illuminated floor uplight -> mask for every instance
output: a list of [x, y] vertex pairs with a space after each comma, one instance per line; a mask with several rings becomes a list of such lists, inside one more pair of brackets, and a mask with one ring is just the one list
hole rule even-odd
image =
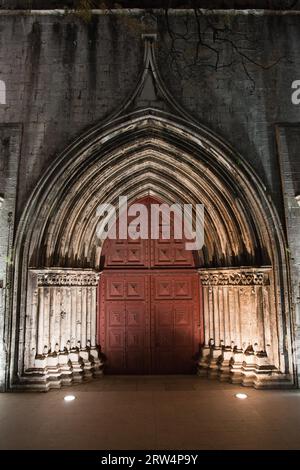
[[243, 400], [248, 398], [248, 395], [244, 393], [238, 393], [234, 396], [237, 398]]
[[73, 395], [67, 395], [64, 397], [64, 401], [69, 402], [75, 400], [76, 397]]

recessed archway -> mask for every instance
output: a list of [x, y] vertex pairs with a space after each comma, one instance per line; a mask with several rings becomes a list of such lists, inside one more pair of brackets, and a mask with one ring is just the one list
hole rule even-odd
[[[105, 202], [116, 204], [119, 196], [126, 194], [131, 201], [149, 194], [170, 203], [203, 203], [206, 211], [205, 246], [200, 256], [200, 271], [204, 292], [204, 340], [201, 370], [239, 381], [248, 380], [249, 384], [261, 385], [265, 379], [276, 381], [288, 378], [292, 372], [292, 362], [284, 341], [289, 325], [283, 311], [288, 299], [282, 295], [285, 284], [285, 263], [284, 240], [276, 214], [259, 180], [241, 158], [204, 129], [173, 119], [161, 111], [150, 110], [146, 112], [134, 112], [128, 122], [128, 118], [114, 120], [110, 125], [93, 129], [65, 152], [44, 178], [29, 202], [20, 224], [17, 239], [15, 293], [14, 311], [19, 327], [16, 343], [18, 358], [18, 374], [26, 381], [29, 374], [34, 374], [36, 382], [36, 366], [41, 370], [42, 386], [50, 387], [56, 378], [60, 384], [74, 379], [75, 371], [79, 381], [84, 373], [92, 374], [95, 366], [100, 367], [97, 350], [96, 333], [96, 297], [102, 246], [95, 234], [98, 221], [97, 206]], [[60, 320], [53, 323], [50, 314], [53, 310]], [[260, 371], [268, 371], [264, 377]]]

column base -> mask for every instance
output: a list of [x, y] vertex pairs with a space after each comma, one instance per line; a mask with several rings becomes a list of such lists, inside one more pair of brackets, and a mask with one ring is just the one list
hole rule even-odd
[[38, 391], [47, 391], [51, 389], [56, 389], [66, 385], [70, 385], [73, 383], [80, 383], [84, 381], [90, 380], [94, 377], [103, 376], [103, 362], [100, 357], [96, 348], [87, 348], [83, 350], [75, 349], [68, 351], [38, 356], [35, 358], [34, 367], [26, 370], [13, 387], [14, 389]]
[[252, 387], [259, 389], [294, 388], [295, 385], [291, 376], [287, 374], [283, 374], [273, 365], [269, 361], [266, 352], [252, 353], [245, 353], [241, 350], [236, 350], [232, 351], [230, 348], [218, 349], [213, 347], [209, 348], [203, 348], [201, 359], [198, 364], [197, 376], [202, 377], [208, 377], [213, 379], [217, 379], [222, 382], [228, 382], [248, 387]]

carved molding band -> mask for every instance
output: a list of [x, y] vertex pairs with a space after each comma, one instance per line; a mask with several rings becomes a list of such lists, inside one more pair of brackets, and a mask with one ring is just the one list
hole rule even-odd
[[87, 272], [88, 271], [73, 272], [75, 271], [50, 272], [48, 271], [40, 272], [34, 271], [37, 275], [37, 283], [39, 287], [42, 286], [46, 287], [57, 286], [97, 286], [99, 281], [99, 274], [95, 272], [91, 271]]
[[246, 272], [237, 271], [231, 272], [219, 272], [199, 271], [200, 273], [201, 281], [203, 286], [246, 286], [256, 285], [261, 286], [270, 284], [268, 273], [264, 272]]

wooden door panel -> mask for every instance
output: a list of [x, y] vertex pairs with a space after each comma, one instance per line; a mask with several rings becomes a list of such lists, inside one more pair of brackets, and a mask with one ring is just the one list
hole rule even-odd
[[126, 323], [128, 327], [137, 328], [139, 327], [140, 329], [144, 330], [145, 326], [146, 307], [147, 307], [145, 303], [139, 302], [138, 301], [138, 305], [134, 305], [133, 302], [129, 303], [130, 302], [126, 302], [126, 315], [127, 319]]
[[174, 324], [175, 328], [178, 327], [189, 327], [192, 325], [193, 317], [193, 307], [194, 307], [192, 303], [174, 302]]
[[172, 350], [172, 349], [174, 342], [174, 333], [172, 329], [164, 328], [156, 331], [156, 334], [154, 340], [155, 344], [155, 348], [158, 353], [160, 353], [160, 351], [167, 350], [167, 351]]
[[110, 252], [106, 254], [106, 258], [107, 266], [121, 265], [124, 264], [124, 260], [126, 260], [126, 246], [116, 244], [115, 242], [111, 242], [111, 248]]
[[172, 278], [169, 276], [163, 276], [159, 275], [157, 276], [153, 276], [152, 279], [152, 287], [154, 296], [154, 300], [165, 299], [172, 299], [173, 297], [173, 285]]
[[129, 272], [119, 273], [104, 272], [102, 282], [102, 294], [105, 316], [102, 322], [106, 329], [105, 340], [102, 339], [103, 351], [107, 357], [107, 371], [111, 373], [154, 373], [158, 374], [181, 373], [191, 373], [194, 369], [193, 357], [200, 342], [199, 329], [199, 301], [197, 289], [198, 278], [197, 273], [189, 273], [177, 272], [162, 274], [158, 271], [135, 274]]
[[106, 318], [109, 328], [120, 327], [124, 327], [125, 323], [125, 321], [124, 302], [120, 302], [118, 301], [116, 302], [107, 302], [106, 305]]
[[194, 263], [193, 258], [192, 251], [187, 250], [186, 251], [185, 246], [182, 242], [177, 244], [180, 246], [174, 245], [174, 265], [183, 266], [193, 266]]
[[168, 304], [167, 302], [163, 303], [164, 302], [155, 302], [154, 304], [153, 302], [153, 307], [152, 311], [154, 315], [156, 329], [155, 334], [157, 334], [161, 328], [169, 328], [173, 329], [173, 308], [172, 304]]
[[177, 349], [182, 347], [187, 348], [186, 351], [192, 351], [193, 340], [192, 329], [191, 327], [187, 328], [180, 327], [179, 329], [178, 327], [174, 329], [174, 343], [173, 348], [174, 346], [174, 352], [177, 352]]
[[192, 285], [193, 279], [190, 275], [189, 277], [185, 276], [185, 277], [181, 276], [177, 276], [177, 278], [173, 279], [174, 293], [174, 298], [177, 299], [191, 299], [192, 297]]
[[126, 332], [126, 352], [129, 351], [136, 351], [140, 353], [142, 355], [144, 355], [145, 340], [144, 336], [145, 336], [144, 332], [145, 333], [142, 329], [138, 329], [128, 328]]
[[[194, 365], [192, 357], [196, 353], [199, 318], [199, 311], [198, 297], [195, 293], [197, 281], [197, 274], [177, 272], [165, 274], [158, 272], [134, 274], [126, 273], [107, 273], [103, 274], [102, 280], [105, 311], [104, 323], [106, 331], [105, 339], [103, 343], [103, 351], [107, 357], [107, 370], [111, 373], [189, 373], [193, 371]], [[149, 293], [150, 279], [152, 288]]]
[[173, 264], [174, 260], [174, 251], [173, 247], [170, 247], [169, 244], [163, 243], [159, 241], [154, 241], [154, 257], [153, 264], [155, 267], [160, 266], [168, 266]]
[[[158, 240], [137, 240], [129, 239], [106, 240], [101, 253], [101, 265], [105, 268], [101, 278], [99, 340], [102, 350], [107, 357], [107, 371], [114, 373], [190, 373], [194, 364], [192, 358], [201, 340], [199, 316], [199, 280], [192, 252], [185, 249], [186, 239], [174, 239], [174, 214], [171, 215], [170, 239], [163, 239], [162, 233], [167, 227], [161, 220]], [[149, 207], [151, 203], [162, 203], [149, 196], [140, 201]]]
[[146, 260], [143, 252], [143, 248], [140, 244], [138, 245], [135, 243], [133, 243], [127, 247], [127, 264], [139, 265], [143, 266], [145, 265], [147, 260]]
[[149, 373], [150, 361], [150, 323], [149, 318], [150, 314], [149, 310], [148, 279], [147, 275], [124, 273], [113, 273], [105, 272], [102, 278], [102, 288], [101, 293], [102, 299], [102, 315], [100, 323], [106, 331], [105, 335], [100, 333], [100, 337], [102, 346], [102, 350], [107, 358], [106, 371], [110, 373]]
[[145, 276], [142, 276], [139, 275], [135, 276], [126, 276], [125, 281], [126, 288], [125, 291], [126, 299], [143, 300], [145, 299], [145, 286], [146, 280]]
[[106, 300], [120, 300], [124, 298], [124, 281], [121, 277], [117, 277], [113, 276], [115, 277], [106, 277], [104, 281], [106, 285], [104, 294]]
[[199, 301], [197, 289], [197, 273], [189, 273], [176, 272], [166, 275], [159, 273], [153, 275], [152, 284], [152, 307], [151, 309], [152, 321], [154, 325], [152, 343], [152, 361], [154, 373], [191, 373], [194, 369], [195, 364], [193, 358], [200, 342], [199, 333]]
[[104, 250], [103, 254], [105, 261], [105, 265], [107, 268], [120, 267], [126, 268], [127, 266], [138, 267], [144, 267], [148, 266], [149, 262], [147, 240], [133, 240], [129, 239], [127, 240], [109, 240], [109, 248]]
[[120, 329], [121, 328], [110, 328], [107, 335], [107, 345], [110, 351], [114, 350], [116, 351], [118, 350], [122, 352], [124, 349], [125, 345], [125, 341], [124, 328]]

